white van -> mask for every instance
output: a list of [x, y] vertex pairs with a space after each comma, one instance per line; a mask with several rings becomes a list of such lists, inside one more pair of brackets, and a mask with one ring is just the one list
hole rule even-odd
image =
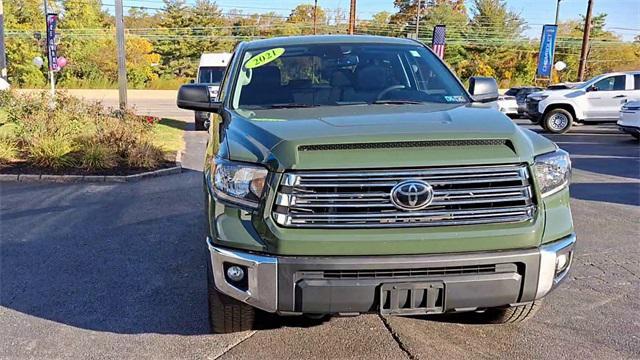
[[[209, 84], [209, 88], [212, 98], [217, 97], [220, 83], [227, 65], [231, 57], [231, 53], [205, 53], [201, 55], [197, 76], [196, 83]], [[210, 115], [209, 113], [205, 112], [195, 111], [195, 126], [196, 130], [206, 130]]]

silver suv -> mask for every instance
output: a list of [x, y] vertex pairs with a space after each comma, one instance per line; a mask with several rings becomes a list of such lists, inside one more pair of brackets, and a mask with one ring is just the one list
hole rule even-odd
[[527, 98], [527, 114], [533, 121], [538, 123], [546, 130], [553, 133], [564, 133], [570, 130], [573, 122], [617, 122], [621, 106], [628, 100], [640, 99], [640, 70], [638, 71], [610, 73], [597, 76], [570, 89], [556, 90], [547, 90], [531, 94]]

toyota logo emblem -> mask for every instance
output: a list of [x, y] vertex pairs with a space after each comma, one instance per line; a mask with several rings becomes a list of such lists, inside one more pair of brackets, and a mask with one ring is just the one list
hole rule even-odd
[[399, 183], [393, 187], [390, 194], [391, 200], [394, 206], [402, 210], [414, 211], [426, 208], [433, 201], [433, 188], [427, 183], [420, 180], [406, 180]]

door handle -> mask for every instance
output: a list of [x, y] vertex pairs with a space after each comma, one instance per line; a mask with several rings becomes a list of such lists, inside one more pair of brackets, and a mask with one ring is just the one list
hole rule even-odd
[[616, 95], [618, 96], [614, 96], [614, 98], [624, 98], [627, 96], [625, 95]]

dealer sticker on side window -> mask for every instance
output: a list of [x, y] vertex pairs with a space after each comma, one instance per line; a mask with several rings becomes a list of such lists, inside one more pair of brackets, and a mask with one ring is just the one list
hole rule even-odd
[[453, 103], [465, 102], [466, 100], [464, 96], [444, 96], [446, 102], [455, 102]]
[[262, 52], [254, 56], [248, 60], [245, 64], [245, 68], [250, 69], [256, 68], [264, 65], [275, 60], [279, 57], [284, 54], [285, 50], [284, 48], [275, 48]]

